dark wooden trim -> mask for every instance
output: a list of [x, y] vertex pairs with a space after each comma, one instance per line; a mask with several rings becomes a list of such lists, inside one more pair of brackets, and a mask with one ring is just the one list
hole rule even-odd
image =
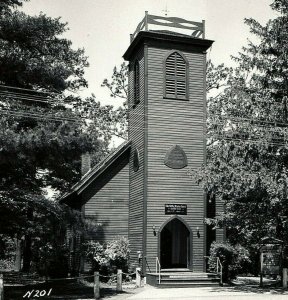
[[[147, 201], [148, 169], [148, 111], [148, 57], [148, 47], [145, 43], [144, 46], [144, 181], [144, 189], [143, 202], [144, 200], [143, 207], [144, 211], [143, 224], [143, 258], [146, 257], [147, 251], [146, 246], [147, 248]], [[147, 263], [143, 264], [143, 273], [146, 274], [146, 264]]]
[[[163, 99], [165, 100], [166, 99], [170, 101], [170, 100], [181, 101], [189, 101], [189, 97], [185, 98], [170, 97], [168, 97], [164, 96]], [[164, 91], [163, 92], [164, 94]]]
[[135, 38], [128, 48], [123, 56], [124, 60], [130, 60], [130, 59], [138, 48], [142, 43], [142, 42], [157, 43], [160, 45], [164, 43], [167, 46], [170, 41], [171, 49], [176, 48], [180, 50], [183, 49], [191, 49], [191, 46], [194, 46], [195, 50], [197, 49], [201, 52], [205, 51], [211, 46], [214, 41], [211, 40], [195, 38], [187, 35], [175, 35], [166, 33], [162, 33], [149, 31], [140, 31]]
[[161, 232], [166, 225], [174, 219], [177, 219], [185, 225], [188, 230], [190, 234], [189, 243], [190, 241], [190, 262], [189, 269], [192, 270], [193, 270], [193, 231], [187, 222], [182, 218], [177, 215], [174, 215], [169, 218], [163, 223], [162, 224], [158, 230], [157, 234], [158, 240], [157, 255], [161, 266], [161, 259], [160, 255], [161, 255], [160, 251], [161, 247]]
[[168, 41], [163, 42], [156, 40], [154, 41], [148, 41], [147, 44], [149, 47], [163, 49], [167, 50], [171, 50], [176, 48], [179, 51], [191, 53], [200, 54], [206, 53], [206, 50], [203, 50], [203, 48], [197, 45], [183, 44], [180, 43], [175, 45], [176, 44], [172, 42], [168, 40]]

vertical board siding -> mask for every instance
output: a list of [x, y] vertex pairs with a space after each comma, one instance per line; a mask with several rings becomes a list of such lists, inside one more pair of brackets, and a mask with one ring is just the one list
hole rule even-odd
[[[137, 251], [143, 251], [143, 241], [144, 203], [143, 199], [144, 191], [144, 51], [142, 47], [134, 57], [134, 61], [130, 62], [129, 73], [128, 77], [129, 83], [128, 102], [129, 106], [128, 107], [129, 121], [128, 134], [129, 138], [132, 142], [131, 157], [130, 155], [129, 166], [130, 179], [129, 188], [129, 232], [128, 236], [130, 244], [131, 253], [130, 254], [131, 265], [137, 265], [138, 261], [138, 256]], [[134, 100], [133, 82], [134, 78], [134, 63], [137, 59], [139, 63], [139, 80], [140, 78], [139, 87], [139, 103], [133, 108]], [[133, 169], [133, 155], [135, 147], [137, 147], [139, 154], [139, 168], [136, 173]]]
[[[185, 56], [189, 63], [189, 100], [163, 99], [163, 85], [164, 81], [163, 66], [163, 60], [170, 50], [148, 47], [148, 54], [148, 150], [147, 223], [147, 259], [151, 270], [155, 270], [155, 257], [159, 255], [158, 250], [158, 236], [153, 235], [152, 226], [156, 226], [156, 232], [165, 221], [169, 219], [171, 215], [165, 215], [165, 204], [187, 204], [187, 215], [179, 216], [188, 223], [192, 232], [192, 245], [193, 249], [192, 266], [194, 271], [203, 271], [204, 241], [204, 194], [201, 188], [195, 185], [187, 173], [187, 168], [196, 169], [203, 164], [205, 143], [204, 130], [204, 106], [205, 100], [204, 81], [205, 55], [201, 53], [182, 52]], [[164, 157], [169, 148], [175, 144], [179, 145], [186, 153], [188, 160], [188, 167], [181, 169], [171, 169], [164, 165]], [[200, 239], [196, 234], [196, 227], [199, 227]]]
[[90, 238], [100, 242], [108, 242], [120, 236], [124, 236], [128, 237], [128, 214], [129, 192], [129, 167], [128, 163], [129, 157], [129, 152], [122, 155], [106, 170], [83, 192], [82, 197], [84, 200], [88, 201], [85, 205], [85, 217], [94, 221], [97, 225], [95, 229], [90, 232]]

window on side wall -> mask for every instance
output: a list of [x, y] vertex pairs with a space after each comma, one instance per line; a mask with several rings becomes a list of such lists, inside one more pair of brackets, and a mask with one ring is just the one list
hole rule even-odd
[[133, 107], [135, 107], [140, 101], [140, 73], [139, 62], [137, 59], [134, 64], [134, 100]]

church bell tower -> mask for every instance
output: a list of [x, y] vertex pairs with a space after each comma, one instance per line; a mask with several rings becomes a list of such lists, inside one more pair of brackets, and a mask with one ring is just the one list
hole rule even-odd
[[206, 268], [203, 258], [206, 254], [207, 237], [204, 222], [206, 214], [205, 196], [203, 190], [194, 183], [188, 175], [188, 169], [195, 170], [205, 162], [206, 138], [205, 134], [206, 112], [206, 90], [205, 83], [206, 61], [206, 52], [213, 42], [205, 38], [205, 23], [188, 21], [180, 18], [153, 16], [147, 13], [131, 37], [131, 42], [123, 58], [129, 62], [129, 94], [128, 101], [129, 139], [132, 143], [129, 165], [129, 236], [132, 262], [142, 265], [144, 272], [154, 272], [157, 264], [163, 269], [178, 268], [186, 268], [196, 272], [201, 272]]

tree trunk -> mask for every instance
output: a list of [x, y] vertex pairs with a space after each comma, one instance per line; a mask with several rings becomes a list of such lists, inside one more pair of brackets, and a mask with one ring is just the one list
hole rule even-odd
[[32, 257], [31, 244], [32, 246], [32, 240], [30, 235], [25, 235], [24, 247], [23, 252], [23, 267], [22, 271], [25, 272], [29, 272], [30, 270], [31, 263]]
[[[32, 243], [32, 239], [31, 234], [26, 234], [28, 235], [25, 235], [24, 245], [23, 254], [23, 267], [22, 271], [25, 272], [29, 272], [30, 270], [32, 258], [32, 248], [31, 250]], [[27, 220], [32, 221], [33, 217], [33, 208], [29, 205], [27, 209]]]
[[14, 240], [16, 248], [15, 259], [15, 271], [18, 271], [18, 273], [21, 269], [21, 238], [20, 240], [17, 236]]

